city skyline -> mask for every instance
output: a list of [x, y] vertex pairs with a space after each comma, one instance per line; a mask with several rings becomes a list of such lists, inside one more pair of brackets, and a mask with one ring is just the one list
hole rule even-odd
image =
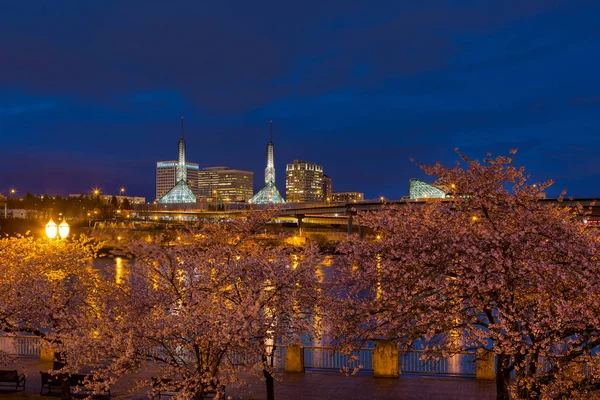
[[[519, 148], [515, 163], [526, 166], [536, 181], [552, 179], [557, 183], [547, 193], [554, 198], [565, 188], [569, 197], [600, 197], [594, 183], [600, 173], [600, 157], [594, 149], [600, 145], [600, 80], [597, 74], [600, 49], [596, 19], [600, 5], [592, 1], [511, 1], [480, 5], [438, 0], [419, 5], [412, 2], [378, 2], [365, 6], [344, 2], [306, 3], [301, 11], [281, 3], [258, 8], [246, 3], [222, 4], [131, 2], [125, 8], [106, 1], [101, 4], [41, 3], [34, 6], [15, 2], [3, 5], [0, 15], [0, 53], [10, 55], [0, 66], [0, 171], [0, 193], [16, 187], [18, 195], [85, 193], [98, 186], [107, 194], [126, 186], [128, 193], [153, 198], [155, 161], [171, 158], [172, 142], [178, 138], [177, 118], [185, 116], [189, 158], [203, 167], [222, 165], [263, 174], [267, 121], [274, 120], [278, 153], [275, 167], [280, 176], [294, 158], [319, 163], [333, 180], [333, 191], [362, 191], [367, 198], [407, 196], [409, 178], [427, 179], [410, 158], [422, 163], [452, 162], [456, 146], [471, 157], [482, 158], [486, 153], [507, 154], [510, 148]], [[256, 179], [254, 191], [260, 190], [260, 179]]]

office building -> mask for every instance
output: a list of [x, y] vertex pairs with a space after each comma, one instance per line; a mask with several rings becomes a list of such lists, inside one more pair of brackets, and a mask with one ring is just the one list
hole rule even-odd
[[323, 171], [321, 166], [314, 163], [300, 160], [294, 160], [293, 164], [287, 164], [286, 171], [286, 192], [287, 202], [323, 202]]
[[332, 201], [337, 202], [346, 202], [346, 203], [363, 201], [364, 199], [364, 193], [360, 192], [334, 192], [332, 195]]
[[272, 140], [272, 121], [270, 121], [270, 141], [267, 145], [267, 165], [265, 169], [265, 186], [250, 199], [248, 203], [255, 204], [279, 204], [286, 202], [279, 192], [275, 184], [274, 150], [274, 146]]
[[198, 201], [213, 202], [247, 202], [253, 197], [253, 172], [235, 169], [231, 169], [223, 166], [218, 167], [212, 167], [204, 168], [198, 172]]
[[[157, 195], [158, 203], [164, 204], [183, 203], [196, 203], [196, 196], [188, 184], [188, 169], [186, 161], [186, 144], [184, 139], [183, 122], [183, 116], [182, 118], [182, 136], [178, 143], [178, 160], [175, 164], [171, 166], [166, 163], [166, 165], [158, 165], [161, 163], [157, 163]], [[167, 179], [165, 178], [166, 174], [162, 170], [159, 176], [159, 169], [164, 168], [174, 168], [175, 176], [175, 184], [164, 194], [158, 197], [159, 177], [160, 179], [161, 185], [166, 185]], [[197, 184], [197, 172], [196, 173], [195, 179], [192, 179], [190, 183], [192, 187]], [[197, 171], [198, 168], [197, 163], [193, 169]]]
[[[174, 160], [170, 160], [168, 161], [159, 161], [156, 165], [156, 199], [159, 199], [176, 185], [176, 173], [178, 161]], [[186, 162], [187, 172], [187, 182], [188, 186], [197, 197], [200, 193], [198, 187], [199, 169], [198, 163]]]
[[323, 175], [322, 186], [322, 192], [323, 200], [327, 202], [332, 201], [333, 201], [332, 196], [333, 192], [332, 191], [332, 182], [331, 178], [327, 175]]

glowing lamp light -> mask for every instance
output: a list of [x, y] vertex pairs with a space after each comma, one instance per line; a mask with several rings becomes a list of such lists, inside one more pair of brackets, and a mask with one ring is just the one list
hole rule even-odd
[[50, 220], [47, 224], [45, 230], [46, 228], [46, 234], [49, 239], [53, 239], [56, 238], [58, 232], [58, 228], [55, 222], [51, 219]]
[[58, 229], [58, 233], [61, 239], [65, 239], [69, 234], [70, 230], [69, 224], [63, 218], [63, 221], [59, 224]]

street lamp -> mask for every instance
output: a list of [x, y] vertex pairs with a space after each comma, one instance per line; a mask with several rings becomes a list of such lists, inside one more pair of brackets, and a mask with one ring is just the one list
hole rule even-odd
[[57, 226], [55, 222], [51, 218], [45, 227], [46, 231], [46, 234], [49, 239], [55, 239], [58, 235], [60, 239], [65, 239], [69, 235], [70, 231], [70, 227], [68, 223], [67, 223], [65, 219]]
[[62, 219], [64, 220], [59, 224], [58, 228], [58, 232], [61, 239], [64, 239], [69, 235], [70, 231], [70, 227], [68, 223], [67, 224], [66, 219]]
[[46, 234], [49, 239], [53, 239], [56, 238], [58, 232], [58, 228], [55, 222], [51, 219], [50, 219], [45, 228], [46, 230]]
[[16, 189], [12, 188], [10, 190], [10, 198], [12, 198], [12, 196], [16, 193]]

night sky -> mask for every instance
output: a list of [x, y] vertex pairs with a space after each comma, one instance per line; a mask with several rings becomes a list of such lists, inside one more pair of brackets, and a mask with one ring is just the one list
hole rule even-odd
[[600, 197], [600, 9], [600, 1], [509, 0], [387, 1], [140, 1], [0, 1], [0, 192], [5, 194], [12, 185], [21, 193], [52, 194], [85, 193], [97, 185], [106, 193], [115, 193], [124, 185], [129, 195], [142, 195], [153, 201], [156, 161], [176, 159], [181, 119], [184, 115], [189, 159], [202, 167], [220, 165], [255, 171], [255, 190], [262, 188], [266, 144], [269, 139], [269, 120], [273, 119], [278, 188], [285, 193], [285, 164], [300, 159], [317, 162], [333, 180], [333, 191], [364, 191], [367, 197], [397, 198], [408, 194], [408, 178], [424, 176], [410, 158], [424, 163], [453, 162], [455, 146], [474, 158], [519, 148], [516, 162], [527, 167], [535, 180], [555, 179], [556, 183], [549, 194], [555, 197], [563, 188], [573, 197]]

